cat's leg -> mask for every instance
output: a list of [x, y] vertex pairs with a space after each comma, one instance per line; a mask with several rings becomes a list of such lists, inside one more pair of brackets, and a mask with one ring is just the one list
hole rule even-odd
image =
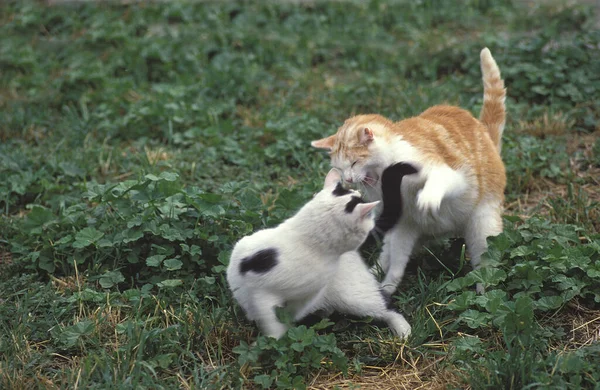
[[411, 327], [402, 314], [398, 312], [393, 308], [387, 306], [387, 300], [379, 290], [375, 284], [370, 291], [363, 291], [361, 295], [355, 294], [346, 294], [342, 296], [343, 302], [337, 302], [337, 310], [341, 312], [358, 316], [370, 316], [377, 320], [386, 322], [392, 331], [398, 336], [402, 338], [407, 338], [411, 332]]
[[326, 291], [326, 287], [322, 287], [318, 292], [308, 299], [308, 301], [296, 311], [295, 318], [295, 322], [300, 320], [319, 309], [323, 308], [323, 301]]
[[378, 273], [380, 268], [384, 275], [388, 272], [391, 260], [391, 255], [390, 253], [392, 232], [389, 232], [389, 234], [386, 234], [383, 239], [382, 251], [376, 263], [372, 266], [372, 271]]
[[[386, 322], [392, 331], [398, 336], [402, 338], [407, 338], [411, 332], [411, 327], [402, 314], [395, 310], [392, 306], [388, 304], [389, 300], [379, 289], [376, 283], [363, 283], [363, 288], [359, 290], [361, 294], [352, 294], [349, 292], [340, 297], [344, 301], [345, 305], [339, 311], [359, 316], [370, 316], [377, 320]], [[364, 275], [365, 281], [368, 275]], [[374, 282], [376, 281], [371, 274]]]
[[[489, 202], [481, 204], [477, 207], [467, 225], [465, 232], [465, 241], [467, 245], [467, 249], [471, 260], [472, 267], [476, 269], [480, 267], [481, 260], [481, 256], [487, 249], [487, 237], [494, 236], [499, 234], [503, 231], [501, 213], [501, 207], [499, 202]], [[479, 294], [483, 293], [484, 289], [481, 283], [477, 283], [476, 289]]]
[[442, 200], [447, 197], [453, 197], [458, 196], [464, 192], [468, 187], [468, 183], [464, 175], [459, 171], [455, 170], [444, 164], [430, 168], [426, 175], [427, 178], [423, 188], [417, 193], [417, 205], [420, 210], [435, 213], [439, 211]]
[[419, 237], [419, 233], [415, 227], [412, 227], [405, 223], [399, 223], [396, 227], [387, 234], [390, 236], [389, 245], [389, 266], [384, 279], [381, 284], [381, 289], [387, 296], [391, 296], [396, 290], [404, 274], [407, 263], [415, 245]]
[[402, 314], [392, 309], [388, 309], [381, 317], [373, 316], [375, 318], [379, 318], [385, 321], [395, 334], [401, 338], [407, 338], [411, 333], [411, 327]]
[[374, 276], [369, 270], [358, 253], [352, 252], [344, 254], [340, 262], [340, 269], [328, 287], [325, 298], [326, 308], [344, 313], [360, 316], [370, 316], [378, 320], [386, 321], [394, 333], [403, 338], [407, 338], [411, 331], [411, 327], [402, 315], [389, 306], [386, 298], [382, 293]]
[[253, 300], [253, 296], [250, 294], [246, 288], [242, 286], [237, 289], [233, 292], [234, 297], [238, 303], [244, 311], [248, 320], [252, 321], [256, 320], [256, 310], [254, 306]]
[[275, 310], [276, 307], [283, 306], [284, 302], [281, 296], [262, 290], [260, 290], [253, 293], [253, 306], [254, 316], [262, 332], [267, 336], [278, 338], [284, 335], [287, 330], [287, 327], [279, 321], [276, 315]]

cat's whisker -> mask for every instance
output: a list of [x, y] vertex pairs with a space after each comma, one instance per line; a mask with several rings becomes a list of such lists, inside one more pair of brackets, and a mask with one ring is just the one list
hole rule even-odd
[[363, 184], [364, 183], [370, 187], [374, 189], [377, 189], [375, 185], [373, 184], [372, 184], [371, 180], [363, 180]]

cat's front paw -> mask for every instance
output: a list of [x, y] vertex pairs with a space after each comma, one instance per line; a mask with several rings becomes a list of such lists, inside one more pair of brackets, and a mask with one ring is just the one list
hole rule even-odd
[[418, 192], [417, 197], [417, 206], [421, 212], [430, 212], [435, 214], [439, 211], [441, 204], [443, 196], [443, 192], [435, 189], [431, 187], [426, 186]]

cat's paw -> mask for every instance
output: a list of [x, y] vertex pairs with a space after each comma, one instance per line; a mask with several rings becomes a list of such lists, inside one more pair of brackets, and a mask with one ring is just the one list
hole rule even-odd
[[403, 339], [407, 339], [411, 333], [411, 326], [400, 313], [395, 313], [395, 315], [387, 320], [390, 327], [397, 336]]
[[411, 334], [411, 326], [407, 323], [409, 322], [403, 321], [406, 323], [396, 329], [395, 332], [398, 336], [399, 337], [403, 339], [407, 339]]
[[443, 191], [436, 190], [435, 188], [426, 186], [418, 192], [417, 197], [417, 206], [421, 212], [430, 212], [433, 214], [437, 214], [440, 208], [443, 197]]

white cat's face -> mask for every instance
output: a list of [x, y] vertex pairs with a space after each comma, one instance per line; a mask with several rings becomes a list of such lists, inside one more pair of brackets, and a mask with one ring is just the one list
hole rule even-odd
[[340, 173], [333, 168], [326, 177], [324, 187], [315, 197], [313, 201], [317, 203], [322, 210], [322, 218], [334, 228], [342, 226], [351, 235], [347, 238], [352, 241], [360, 241], [357, 245], [361, 244], [375, 225], [374, 218], [371, 212], [380, 201], [368, 203], [363, 199], [359, 191], [350, 189], [346, 189], [342, 186]]

